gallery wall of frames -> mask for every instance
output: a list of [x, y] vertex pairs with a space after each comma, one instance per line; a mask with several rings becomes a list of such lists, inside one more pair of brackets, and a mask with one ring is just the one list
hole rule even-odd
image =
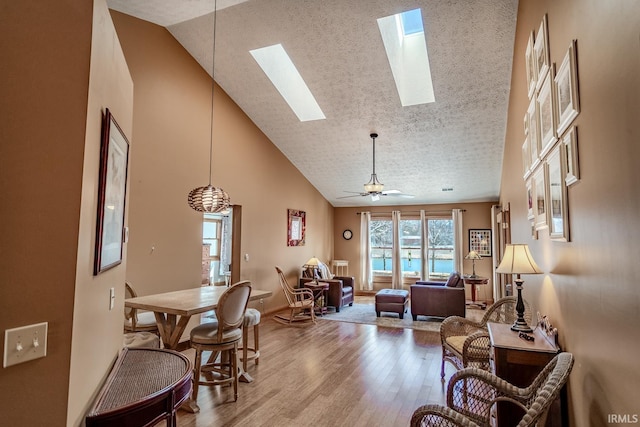
[[531, 222], [531, 230], [532, 238], [537, 239], [540, 232], [548, 232], [551, 240], [570, 241], [567, 192], [569, 187], [579, 181], [577, 129], [573, 124], [580, 111], [578, 89], [577, 40], [571, 41], [559, 67], [550, 62], [549, 39], [547, 15], [545, 14], [537, 31], [532, 30], [528, 40], [525, 55], [529, 105], [524, 117], [524, 142], [522, 146], [523, 175], [526, 185], [528, 208], [528, 218]]

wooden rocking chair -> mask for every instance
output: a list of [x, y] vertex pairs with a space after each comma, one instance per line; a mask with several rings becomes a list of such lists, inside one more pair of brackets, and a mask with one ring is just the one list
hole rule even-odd
[[286, 324], [290, 324], [302, 322], [311, 322], [315, 323], [314, 304], [314, 298], [313, 293], [310, 289], [300, 288], [293, 288], [289, 285], [283, 272], [277, 265], [275, 268], [279, 277], [280, 284], [287, 300], [290, 311], [289, 317], [278, 315], [274, 316], [274, 320]]

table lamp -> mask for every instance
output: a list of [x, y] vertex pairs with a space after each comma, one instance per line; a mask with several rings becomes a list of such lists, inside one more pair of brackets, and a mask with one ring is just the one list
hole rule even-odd
[[515, 281], [517, 290], [517, 299], [516, 308], [517, 318], [510, 330], [521, 332], [533, 332], [532, 328], [527, 324], [524, 318], [524, 304], [522, 298], [522, 285], [524, 281], [520, 277], [521, 274], [540, 274], [542, 272], [533, 259], [531, 255], [527, 244], [507, 244], [505, 247], [504, 255], [500, 264], [496, 270], [497, 273], [510, 274], [517, 274]]
[[303, 266], [303, 268], [311, 273], [311, 276], [313, 280], [315, 280], [320, 278], [319, 271], [319, 267], [320, 261], [315, 257], [311, 257]]
[[475, 250], [471, 250], [465, 258], [466, 259], [471, 259], [472, 261], [473, 267], [473, 271], [471, 276], [469, 277], [473, 278], [477, 278], [478, 276], [476, 275], [475, 268], [475, 260], [478, 260], [482, 258]]

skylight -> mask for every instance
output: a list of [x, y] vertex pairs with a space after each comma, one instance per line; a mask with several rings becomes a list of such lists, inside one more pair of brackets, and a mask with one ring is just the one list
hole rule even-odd
[[251, 54], [296, 115], [300, 121], [308, 121], [324, 119], [326, 118], [308, 87], [284, 49], [281, 44], [277, 44], [249, 51]]
[[435, 102], [428, 57], [421, 10], [420, 8], [378, 19], [378, 24], [402, 106], [408, 106]]

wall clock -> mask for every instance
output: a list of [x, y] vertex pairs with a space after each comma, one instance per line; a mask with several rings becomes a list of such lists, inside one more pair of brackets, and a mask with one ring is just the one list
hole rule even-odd
[[351, 230], [347, 229], [345, 230], [344, 230], [342, 235], [345, 240], [350, 240], [352, 238], [353, 234]]

